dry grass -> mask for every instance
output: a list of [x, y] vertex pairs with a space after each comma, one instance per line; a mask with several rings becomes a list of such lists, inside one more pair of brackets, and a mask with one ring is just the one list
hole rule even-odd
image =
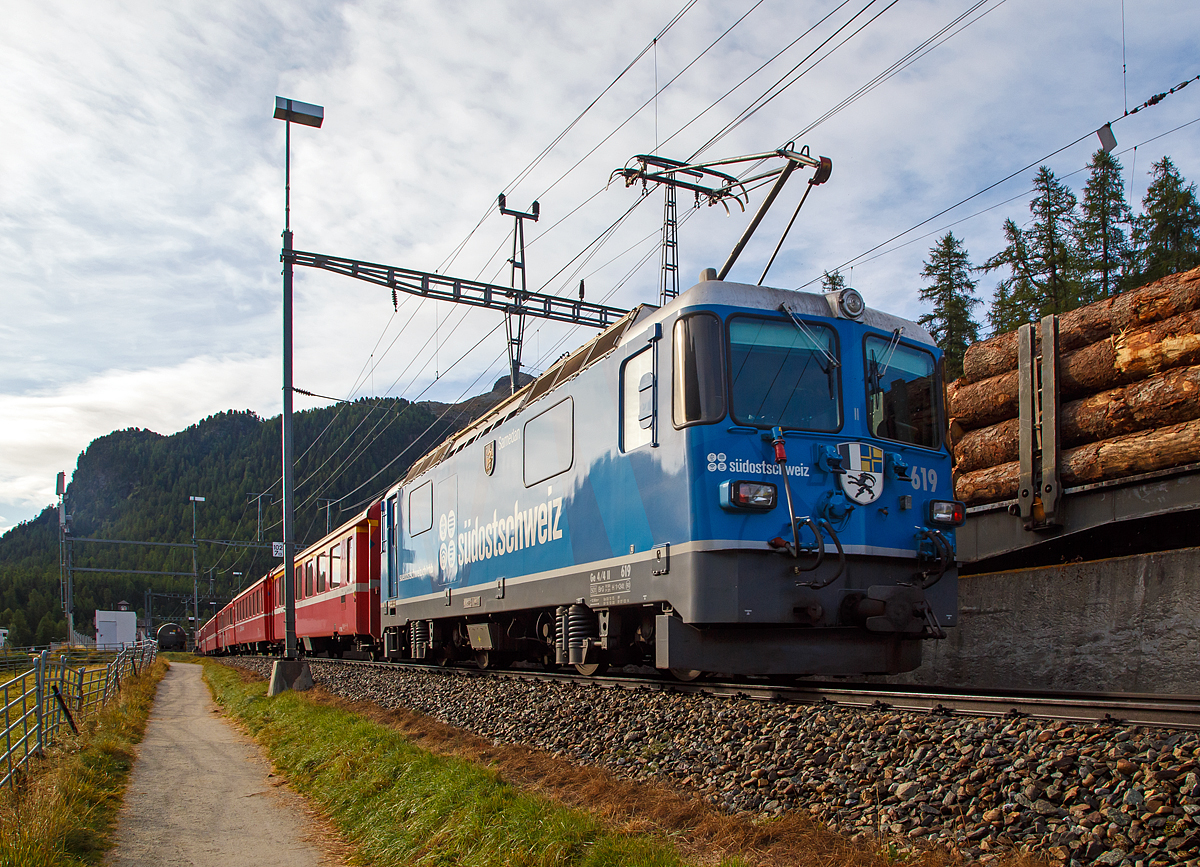
[[[493, 769], [508, 783], [570, 807], [586, 809], [620, 832], [666, 835], [688, 857], [704, 863], [733, 858], [751, 864], [790, 867], [883, 867], [900, 861], [919, 867], [968, 864], [965, 859], [941, 849], [910, 855], [899, 852], [896, 840], [852, 841], [799, 812], [775, 820], [756, 822], [721, 812], [698, 797], [681, 795], [662, 784], [645, 784], [619, 779], [603, 769], [575, 764], [544, 751], [521, 746], [497, 744], [408, 710], [386, 710], [371, 702], [349, 701], [316, 688], [308, 694], [311, 700], [359, 715], [400, 732], [415, 745], [437, 755], [458, 757]], [[998, 867], [1036, 867], [1049, 863], [1043, 858], [1015, 852], [994, 863]], [[255, 675], [242, 671], [247, 680], [260, 679]]]
[[95, 714], [79, 720], [80, 734], [76, 737], [64, 725], [57, 744], [31, 766], [16, 789], [0, 790], [0, 867], [41, 867], [98, 864], [108, 847], [134, 755], [134, 746], [141, 740], [158, 683], [167, 669], [167, 662], [160, 660], [139, 676], [125, 679], [119, 698]]

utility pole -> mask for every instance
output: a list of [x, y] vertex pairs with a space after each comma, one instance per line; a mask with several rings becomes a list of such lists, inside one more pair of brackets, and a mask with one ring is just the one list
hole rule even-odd
[[257, 508], [258, 520], [256, 541], [262, 542], [262, 513], [263, 499], [266, 498], [268, 506], [274, 504], [274, 495], [266, 492], [260, 493], [247, 493], [247, 504], [252, 500], [257, 501]]
[[71, 565], [70, 518], [65, 509], [65, 472], [59, 472], [56, 481], [56, 493], [58, 497], [60, 542], [60, 595], [68, 626], [68, 643], [73, 645], [75, 632], [73, 609], [73, 578]]
[[294, 488], [293, 455], [294, 449], [292, 420], [293, 398], [293, 237], [290, 227], [290, 129], [293, 121], [319, 129], [323, 122], [323, 107], [277, 96], [273, 118], [285, 120], [285, 224], [281, 257], [283, 262], [283, 384], [282, 439], [282, 511], [285, 612], [285, 658], [290, 661], [297, 658], [295, 615], [294, 559]]
[[317, 498], [318, 509], [324, 508], [326, 512], [326, 534], [330, 533], [332, 529], [331, 520], [331, 510], [333, 505], [340, 501], [335, 498]]
[[665, 306], [679, 294], [677, 218], [675, 185], [665, 184], [665, 192], [660, 291], [660, 306]]
[[[511, 265], [511, 286], [517, 296], [516, 311], [506, 312], [506, 326], [508, 341], [508, 351], [510, 366], [510, 381], [511, 393], [518, 391], [524, 326], [524, 315], [521, 311], [522, 301], [527, 290], [527, 283], [525, 263], [525, 248], [523, 224], [525, 218], [537, 222], [540, 210], [539, 202], [533, 201], [530, 212], [522, 212], [511, 210], [506, 207], [506, 196], [502, 193], [498, 198], [500, 214], [514, 217], [515, 221], [513, 241], [513, 254], [509, 261]], [[520, 273], [520, 290], [518, 295], [516, 282], [518, 269]]]
[[192, 539], [193, 579], [193, 648], [198, 645], [198, 630], [200, 625], [198, 613], [198, 569], [196, 539], [197, 535], [197, 526], [196, 503], [206, 502], [204, 497], [190, 496], [189, 499], [192, 505], [193, 527]]

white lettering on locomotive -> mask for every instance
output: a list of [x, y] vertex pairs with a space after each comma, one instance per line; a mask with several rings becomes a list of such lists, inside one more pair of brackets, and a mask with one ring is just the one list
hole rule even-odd
[[[464, 565], [505, 555], [516, 551], [551, 542], [563, 538], [562, 513], [562, 499], [561, 495], [522, 509], [520, 502], [515, 503], [511, 514], [500, 516], [498, 510], [494, 510], [490, 521], [476, 517], [463, 520], [457, 539], [448, 541], [445, 547], [449, 551], [440, 557], [445, 564], [455, 562]], [[458, 542], [456, 558], [454, 542]], [[447, 523], [453, 526], [452, 516]]]
[[[721, 469], [727, 467], [730, 472], [738, 474], [782, 475], [780, 465], [767, 461], [751, 461], [743, 459], [733, 459], [721, 465]], [[796, 477], [808, 477], [810, 473], [810, 467], [803, 463], [790, 463], [786, 465], [788, 475]], [[711, 472], [716, 469], [711, 462], [708, 467]]]

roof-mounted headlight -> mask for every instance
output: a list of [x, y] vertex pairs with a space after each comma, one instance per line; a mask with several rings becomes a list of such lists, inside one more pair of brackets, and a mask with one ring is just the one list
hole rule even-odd
[[846, 288], [825, 293], [826, 298], [834, 315], [840, 318], [845, 318], [860, 321], [866, 309], [865, 301], [857, 290], [848, 287]]

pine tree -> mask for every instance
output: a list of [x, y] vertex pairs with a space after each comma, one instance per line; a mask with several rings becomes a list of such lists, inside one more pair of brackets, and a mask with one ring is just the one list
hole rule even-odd
[[1042, 278], [1039, 317], [1052, 313], [1061, 313], [1081, 305], [1078, 268], [1071, 242], [1077, 220], [1076, 198], [1066, 186], [1059, 182], [1046, 166], [1041, 166], [1034, 183], [1036, 195], [1029, 205], [1035, 221], [1026, 234], [1035, 272]]
[[1200, 205], [1197, 201], [1195, 184], [1187, 184], [1169, 157], [1165, 157], [1153, 164], [1151, 175], [1153, 179], [1143, 199], [1143, 213], [1135, 221], [1134, 237], [1138, 263], [1138, 284], [1147, 282], [1200, 265]]
[[945, 353], [947, 380], [957, 379], [962, 373], [963, 357], [968, 346], [979, 339], [979, 325], [972, 316], [972, 308], [982, 302], [974, 296], [976, 282], [969, 277], [972, 270], [967, 252], [952, 232], [948, 232], [931, 250], [921, 274], [932, 283], [920, 290], [921, 300], [933, 303], [933, 311], [920, 317], [919, 321], [933, 336]]
[[1007, 267], [1010, 275], [999, 282], [987, 317], [992, 333], [1001, 333], [1013, 330], [1023, 323], [1032, 321], [1037, 317], [1039, 308], [1039, 290], [1035, 282], [1025, 234], [1011, 218], [1004, 223], [1004, 233], [1008, 244], [1004, 250], [987, 260], [981, 268], [985, 272]]
[[1042, 165], [1034, 181], [1035, 195], [1029, 205], [1033, 220], [1029, 229], [1023, 230], [1010, 219], [1005, 222], [1004, 230], [1008, 245], [1003, 251], [987, 260], [981, 268], [986, 272], [1007, 267], [1011, 275], [998, 286], [989, 320], [995, 332], [1007, 331], [1052, 313], [1061, 313], [1083, 304], [1079, 264], [1072, 240], [1077, 232], [1077, 200], [1068, 188], [1056, 179], [1052, 171]]
[[846, 288], [845, 277], [841, 275], [839, 270], [835, 268], [833, 272], [825, 271], [822, 280], [822, 290], [825, 292], [837, 291]]
[[1131, 249], [1124, 226], [1132, 223], [1132, 216], [1125, 197], [1121, 163], [1105, 150], [1097, 150], [1090, 164], [1091, 173], [1083, 194], [1082, 211], [1076, 227], [1075, 244], [1082, 285], [1082, 301], [1088, 302], [1115, 294], [1130, 261]]

